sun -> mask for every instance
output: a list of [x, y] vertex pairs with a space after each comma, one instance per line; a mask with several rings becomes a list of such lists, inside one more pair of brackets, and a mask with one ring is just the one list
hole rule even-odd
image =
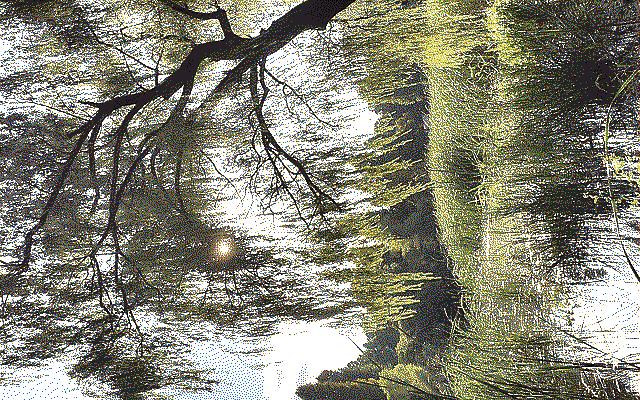
[[221, 239], [216, 243], [215, 247], [215, 251], [216, 255], [220, 258], [226, 258], [230, 256], [233, 252], [234, 250], [234, 245], [232, 240], [230, 239]]

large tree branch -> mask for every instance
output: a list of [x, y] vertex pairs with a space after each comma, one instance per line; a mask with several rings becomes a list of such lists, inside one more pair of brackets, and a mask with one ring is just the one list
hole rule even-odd
[[159, 0], [161, 2], [177, 12], [192, 18], [205, 21], [208, 20], [218, 20], [219, 22], [225, 38], [238, 37], [233, 31], [226, 11], [218, 6], [217, 9], [211, 12], [200, 12], [194, 11], [184, 6], [169, 0]]
[[[241, 38], [234, 34], [225, 34], [224, 39], [195, 45], [185, 59], [173, 73], [153, 88], [126, 95], [118, 96], [103, 102], [85, 102], [98, 109], [90, 120], [74, 131], [69, 133], [69, 137], [77, 137], [75, 144], [57, 176], [49, 197], [35, 224], [26, 234], [22, 257], [18, 264], [18, 274], [26, 270], [32, 255], [32, 248], [35, 236], [44, 226], [60, 194], [64, 188], [78, 156], [85, 146], [90, 153], [95, 152], [95, 141], [101, 133], [103, 122], [108, 118], [112, 118], [117, 111], [126, 107], [132, 107], [123, 119], [117, 124], [118, 127], [113, 134], [117, 143], [114, 150], [109, 193], [109, 215], [105, 232], [114, 229], [119, 200], [133, 172], [129, 173], [120, 181], [118, 174], [122, 141], [131, 123], [140, 111], [153, 101], [161, 98], [168, 99], [181, 89], [189, 94], [199, 67], [204, 60], [220, 61], [225, 60], [239, 60], [237, 66], [228, 73], [217, 86], [215, 91], [222, 91], [238, 80], [248, 71], [259, 66], [260, 61], [279, 50], [302, 32], [312, 29], [322, 29], [341, 11], [346, 8], [356, 0], [307, 0], [302, 2], [274, 22], [258, 36], [250, 39]], [[314, 183], [298, 160], [282, 149], [265, 127], [263, 117], [261, 123], [264, 142], [274, 155], [281, 157], [294, 167], [315, 194], [321, 198], [325, 195]], [[189, 10], [168, 0], [161, 0], [174, 10], [191, 17], [201, 19], [218, 19], [221, 23], [222, 29], [231, 32], [225, 13], [219, 9], [212, 13], [201, 13]], [[93, 176], [95, 169], [95, 157], [90, 154], [90, 168]], [[149, 150], [141, 150], [140, 157], [144, 158]], [[133, 171], [137, 168], [140, 160], [133, 163]], [[185, 105], [181, 104], [174, 109], [183, 109]]]
[[322, 29], [341, 11], [346, 8], [356, 0], [308, 0], [303, 2], [278, 19], [266, 30], [256, 37], [248, 39], [235, 36], [226, 37], [222, 40], [208, 42], [196, 45], [177, 69], [157, 86], [152, 89], [117, 97], [102, 103], [87, 103], [109, 113], [126, 106], [137, 104], [145, 104], [159, 97], [169, 98], [188, 81], [193, 80], [200, 65], [206, 59], [214, 61], [227, 61], [240, 60], [237, 66], [229, 72], [218, 85], [216, 90], [221, 91], [240, 79], [252, 66], [257, 65], [258, 61], [276, 52], [304, 31], [312, 29]]

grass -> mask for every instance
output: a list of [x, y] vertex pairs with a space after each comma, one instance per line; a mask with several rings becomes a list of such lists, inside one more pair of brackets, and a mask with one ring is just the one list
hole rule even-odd
[[[367, 276], [354, 283], [355, 290], [378, 301], [388, 292], [394, 295], [369, 309], [370, 317], [386, 327], [393, 312], [401, 336], [396, 348], [399, 364], [385, 368], [377, 382], [389, 399], [456, 397], [460, 399], [609, 399], [638, 398], [628, 394], [618, 374], [609, 365], [569, 361], [565, 357], [580, 346], [561, 332], [558, 322], [569, 305], [565, 283], [578, 283], [588, 275], [585, 262], [592, 239], [600, 237], [594, 221], [607, 217], [611, 209], [606, 201], [607, 181], [602, 156], [602, 118], [617, 88], [636, 66], [637, 34], [613, 26], [622, 21], [636, 20], [635, 8], [619, 0], [490, 0], [484, 1], [422, 0], [394, 12], [384, 12], [368, 28], [361, 57], [370, 62], [363, 85], [367, 101], [377, 106], [408, 107], [422, 100], [423, 85], [428, 89], [428, 142], [425, 156], [439, 237], [463, 292], [464, 320], [456, 322], [444, 361], [401, 331], [399, 322], [408, 316], [401, 312], [414, 306], [411, 296], [403, 297], [386, 275], [380, 275], [380, 283]], [[405, 199], [392, 190], [395, 185], [410, 198], [412, 194], [392, 179], [424, 165], [420, 159], [409, 164], [377, 164], [366, 173], [383, 184], [369, 185], [384, 202], [378, 205], [396, 207], [394, 200]], [[359, 262], [373, 270], [382, 268], [383, 253], [373, 246], [363, 249]], [[394, 133], [403, 133], [406, 127], [395, 114], [389, 116]], [[398, 253], [405, 253], [401, 243], [389, 240], [384, 244]], [[380, 237], [391, 232], [361, 232], [362, 237]], [[633, 112], [615, 110], [630, 122]], [[447, 381], [443, 385], [440, 365], [443, 361]], [[624, 184], [616, 181], [614, 188], [624, 191]]]
[[[594, 122], [611, 99], [614, 88], [627, 71], [629, 37], [612, 33], [605, 25], [630, 15], [632, 7], [613, 1], [524, 1], [498, 0], [490, 4], [449, 1], [428, 2], [449, 21], [476, 21], [480, 14], [485, 24], [458, 25], [459, 32], [446, 31], [429, 41], [444, 47], [443, 52], [425, 51], [428, 59], [423, 65], [428, 70], [431, 132], [428, 158], [440, 235], [464, 292], [467, 321], [457, 328], [448, 353], [447, 368], [452, 394], [461, 399], [526, 398], [581, 399], [636, 398], [606, 379], [597, 380], [597, 374], [584, 364], [567, 364], [556, 355], [570, 344], [559, 336], [555, 318], [565, 301], [563, 284], [572, 276], [578, 276], [592, 234], [584, 223], [609, 211], [595, 202], [606, 186], [601, 157], [601, 127]], [[602, 365], [598, 373], [616, 374]]]
[[[489, 118], [488, 109], [491, 80], [490, 61], [492, 57], [487, 48], [487, 33], [480, 23], [484, 2], [433, 1], [429, 3], [437, 11], [429, 13], [435, 18], [433, 31], [438, 32], [438, 27], [449, 26], [449, 28], [434, 34], [434, 38], [428, 39], [426, 47], [437, 44], [435, 48], [426, 51], [425, 65], [428, 71], [429, 93], [429, 150], [427, 156], [437, 221], [440, 228], [440, 237], [454, 263], [455, 272], [465, 286], [473, 286], [473, 281], [466, 279], [478, 268], [476, 255], [481, 245], [481, 212], [476, 190], [482, 185], [478, 166], [482, 159], [482, 148], [485, 135], [484, 129]], [[437, 58], [429, 59], [429, 54], [438, 54]], [[458, 50], [437, 51], [441, 48]], [[447, 16], [438, 20], [438, 15]]]

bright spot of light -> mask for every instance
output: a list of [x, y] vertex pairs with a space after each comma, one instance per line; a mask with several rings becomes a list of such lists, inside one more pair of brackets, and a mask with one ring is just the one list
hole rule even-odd
[[233, 254], [235, 245], [231, 239], [220, 239], [215, 246], [215, 253], [218, 258], [227, 258]]

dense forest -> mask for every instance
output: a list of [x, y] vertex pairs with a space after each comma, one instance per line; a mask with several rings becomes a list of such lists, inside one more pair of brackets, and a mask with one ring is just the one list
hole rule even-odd
[[640, 142], [637, 135], [640, 70], [640, 3], [624, 0], [264, 0], [176, 1], [10, 0], [0, 3], [0, 153], [0, 324], [0, 388], [17, 387], [10, 374], [62, 360], [67, 374], [89, 399], [223, 398], [213, 390], [224, 383], [223, 366], [197, 362], [192, 349], [220, 340], [269, 342], [287, 322], [333, 321], [364, 332], [366, 344], [351, 343], [360, 355], [344, 366], [296, 383], [294, 400], [526, 399], [640, 399], [637, 332], [640, 307]]

